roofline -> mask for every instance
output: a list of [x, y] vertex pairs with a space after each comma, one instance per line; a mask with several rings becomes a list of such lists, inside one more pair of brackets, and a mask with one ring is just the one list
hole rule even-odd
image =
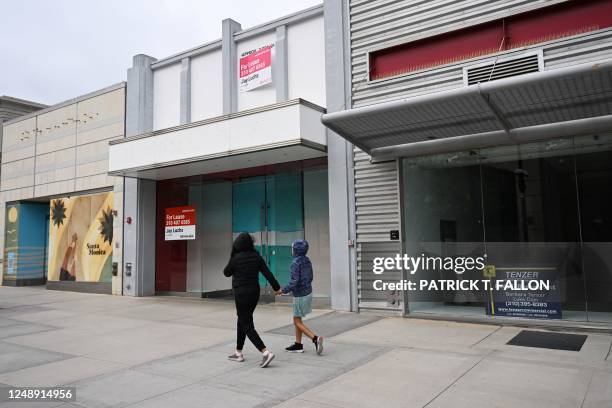
[[[275, 29], [280, 26], [300, 22], [319, 15], [323, 13], [323, 3], [267, 22], [253, 27], [236, 32], [234, 35], [234, 40], [243, 40]], [[154, 69], [177, 63], [184, 58], [189, 57], [194, 57], [221, 48], [222, 39], [218, 39], [181, 52], [169, 56], [161, 59], [151, 64], [151, 68]]]
[[4, 101], [16, 104], [25, 105], [31, 107], [35, 107], [41, 109], [48, 107], [49, 105], [44, 104], [23, 99], [5, 95], [0, 95], [0, 101]]
[[112, 91], [126, 87], [126, 82], [120, 82], [110, 86], [64, 101], [47, 107], [41, 110], [35, 111], [19, 117], [10, 120], [3, 123], [4, 126], [8, 125], [32, 118], [33, 117], [53, 111], [66, 106], [86, 100]]
[[326, 112], [326, 109], [320, 106], [301, 98], [297, 98], [284, 101], [232, 113], [218, 116], [167, 128], [159, 129], [119, 139], [110, 140], [108, 145], [115, 145], [129, 142], [136, 140], [173, 132], [185, 129], [192, 128], [242, 117], [260, 113], [290, 106], [298, 105], [307, 107], [322, 114]]

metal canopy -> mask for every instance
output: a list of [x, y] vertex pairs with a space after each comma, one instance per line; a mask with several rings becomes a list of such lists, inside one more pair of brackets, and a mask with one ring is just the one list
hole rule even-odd
[[322, 122], [329, 128], [371, 155], [374, 161], [386, 160], [401, 156], [413, 156], [463, 150], [564, 136], [612, 131], [612, 59], [596, 63], [584, 64], [487, 82], [456, 89], [322, 115]]

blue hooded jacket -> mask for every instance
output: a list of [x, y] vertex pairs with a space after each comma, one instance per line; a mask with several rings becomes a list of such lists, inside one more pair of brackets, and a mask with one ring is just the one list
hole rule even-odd
[[301, 297], [309, 295], [312, 291], [313, 270], [311, 261], [306, 255], [308, 248], [308, 242], [305, 240], [297, 240], [292, 243], [292, 250], [293, 260], [290, 267], [291, 275], [290, 281], [288, 283], [282, 290], [283, 293], [292, 293], [294, 297]]

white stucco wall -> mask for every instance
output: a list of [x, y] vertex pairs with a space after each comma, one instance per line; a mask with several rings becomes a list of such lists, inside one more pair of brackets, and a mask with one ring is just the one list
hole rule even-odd
[[288, 85], [288, 91], [289, 99], [302, 98], [326, 108], [325, 87], [325, 45], [323, 16], [309, 19], [287, 27]]
[[[280, 102], [276, 89], [280, 86], [286, 87], [288, 99], [302, 98], [325, 108], [325, 39], [322, 13], [302, 19], [298, 18], [284, 23], [273, 23], [263, 29], [259, 28], [252, 32], [247, 29], [235, 34], [235, 92], [236, 107], [238, 112]], [[190, 101], [184, 108], [189, 109], [190, 121], [195, 122], [223, 115], [224, 86], [223, 81], [223, 53], [220, 43], [212, 42], [206, 46], [207, 50], [189, 51], [167, 60], [162, 59], [153, 65], [153, 130], [159, 130], [179, 125], [181, 120], [181, 80], [182, 60], [188, 59], [190, 72], [189, 98], [183, 99]], [[272, 45], [272, 83], [249, 91], [240, 92], [239, 64], [242, 53], [258, 49], [267, 45]], [[287, 71], [285, 79], [279, 71], [283, 61], [278, 60], [277, 27], [286, 26], [286, 45]]]
[[166, 128], [178, 125], [180, 122], [180, 75], [181, 67], [180, 62], [172, 65], [161, 68], [155, 70], [154, 74], [153, 99], [153, 130]]
[[196, 121], [222, 115], [223, 111], [223, 86], [221, 78], [222, 76], [222, 54], [220, 49], [201, 55], [195, 57], [191, 59], [191, 120]]

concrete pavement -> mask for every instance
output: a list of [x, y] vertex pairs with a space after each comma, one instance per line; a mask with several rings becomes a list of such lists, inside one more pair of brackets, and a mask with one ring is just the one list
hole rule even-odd
[[[277, 357], [268, 369], [259, 369], [259, 353], [248, 344], [245, 364], [225, 360], [234, 346], [235, 314], [232, 302], [169, 297], [136, 298], [51, 291], [40, 288], [18, 288], [0, 287], [0, 385], [27, 386], [73, 385], [77, 387], [77, 401], [73, 403], [15, 403], [14, 407], [272, 407], [464, 407], [612, 407], [612, 335], [589, 333], [581, 352], [564, 351], [510, 346], [504, 344], [519, 332], [520, 328], [362, 315], [316, 310], [309, 320], [314, 329], [334, 334], [327, 338], [325, 356], [317, 356], [310, 346], [304, 354], [284, 354], [283, 348], [292, 342], [291, 330], [285, 327], [291, 319], [289, 306], [260, 305], [255, 314], [256, 325], [264, 340]], [[0, 408], [12, 406], [0, 402]]]

